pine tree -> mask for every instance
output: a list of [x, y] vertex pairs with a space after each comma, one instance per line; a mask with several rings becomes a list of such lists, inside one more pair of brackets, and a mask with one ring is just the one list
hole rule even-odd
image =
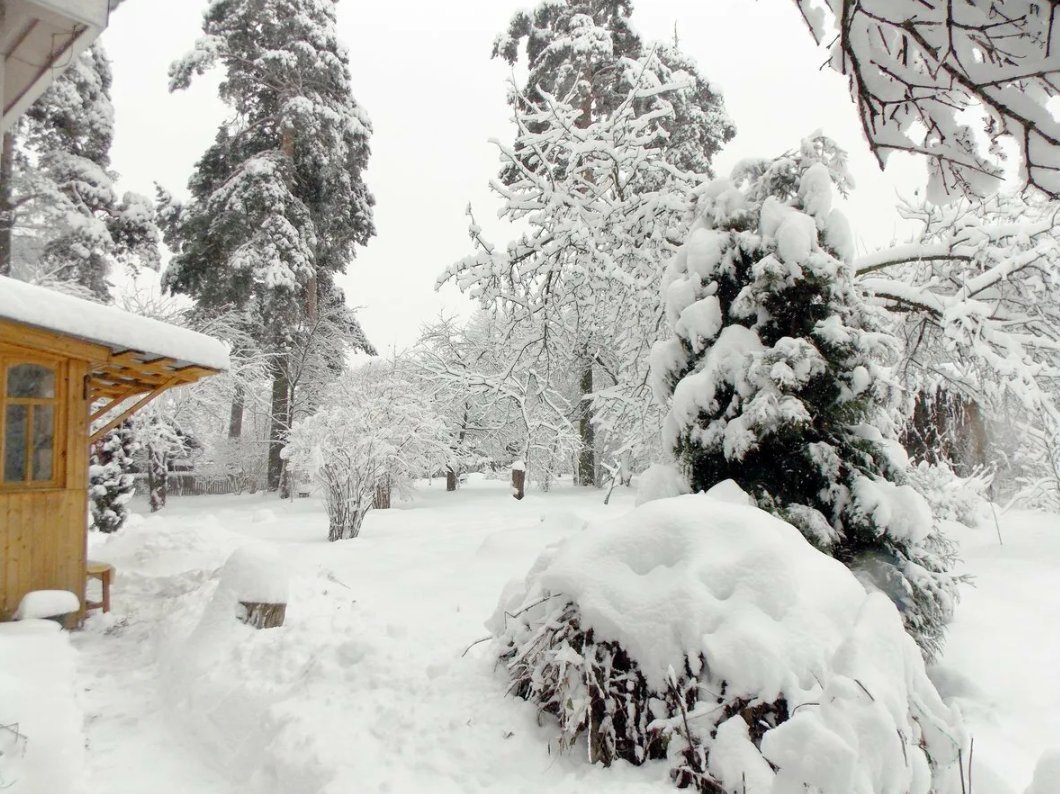
[[39, 281], [78, 284], [98, 300], [109, 300], [108, 274], [114, 266], [158, 268], [159, 261], [159, 236], [150, 199], [131, 192], [119, 198], [114, 187], [116, 176], [110, 169], [110, 150], [113, 137], [113, 107], [110, 100], [111, 68], [102, 47], [98, 43], [82, 54], [26, 113], [15, 132], [5, 139], [0, 197], [5, 209], [0, 226], [0, 271]]
[[[494, 55], [515, 64], [525, 59], [529, 76], [508, 95], [519, 133], [512, 147], [501, 147], [503, 168], [494, 189], [505, 203], [501, 215], [528, 224], [531, 230], [504, 248], [489, 244], [474, 223], [470, 232], [478, 252], [451, 267], [444, 277], [475, 293], [485, 308], [501, 307], [520, 334], [541, 340], [532, 354], [544, 357], [558, 373], [576, 373], [578, 424], [581, 441], [577, 481], [586, 486], [597, 481], [597, 428], [628, 430], [632, 422], [599, 415], [602, 394], [626, 416], [649, 402], [631, 394], [644, 382], [643, 373], [619, 371], [625, 362], [644, 360], [637, 350], [655, 339], [659, 320], [654, 296], [660, 250], [673, 250], [666, 234], [691, 218], [692, 195], [714, 152], [734, 134], [718, 94], [687, 59], [671, 47], [646, 47], [630, 27], [631, 4], [622, 0], [573, 0], [540, 4], [534, 12], [517, 14], [494, 46]], [[607, 383], [598, 383], [597, 373], [608, 373]]]
[[127, 505], [135, 491], [134, 476], [130, 473], [133, 449], [133, 439], [131, 429], [126, 424], [106, 434], [93, 449], [90, 464], [89, 494], [91, 518], [91, 526], [98, 531], [108, 533], [115, 532], [123, 526], [128, 515]]
[[833, 184], [846, 188], [844, 156], [829, 140], [806, 141], [801, 150], [770, 162], [750, 163], [730, 180], [715, 181], [707, 191], [697, 223], [665, 274], [664, 298], [673, 337], [654, 346], [651, 360], [657, 394], [670, 407], [663, 432], [694, 491], [703, 491], [728, 478], [736, 481], [764, 508], [796, 525], [811, 543], [854, 568], [897, 603], [910, 630], [929, 654], [937, 651], [955, 591], [948, 548], [935, 530], [928, 505], [904, 481], [908, 459], [898, 443], [894, 415], [896, 392], [882, 363], [894, 357], [895, 343], [878, 311], [861, 299], [853, 284], [849, 231], [841, 215], [831, 208]]
[[256, 321], [258, 342], [272, 355], [272, 420], [269, 483], [273, 490], [281, 485], [283, 442], [291, 421], [290, 358], [302, 319], [315, 320], [320, 303], [344, 301], [333, 280], [373, 233], [372, 199], [361, 177], [369, 154], [370, 123], [351, 95], [348, 57], [335, 31], [335, 0], [213, 0], [204, 16], [204, 35], [192, 52], [171, 68], [171, 90], [186, 88], [193, 77], [219, 63], [225, 71], [219, 95], [235, 112], [198, 163], [189, 183], [191, 201], [184, 207], [167, 207], [167, 242], [176, 252], [165, 276], [168, 288], [194, 296], [206, 310], [248, 305]]

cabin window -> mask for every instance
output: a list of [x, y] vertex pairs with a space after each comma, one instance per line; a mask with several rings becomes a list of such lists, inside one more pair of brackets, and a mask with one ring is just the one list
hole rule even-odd
[[0, 434], [3, 444], [3, 456], [0, 480], [4, 486], [47, 486], [56, 484], [58, 477], [56, 454], [56, 437], [58, 404], [56, 366], [43, 363], [0, 359]]

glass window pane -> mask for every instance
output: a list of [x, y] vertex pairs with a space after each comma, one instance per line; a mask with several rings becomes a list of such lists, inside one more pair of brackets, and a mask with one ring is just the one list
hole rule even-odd
[[33, 398], [52, 398], [55, 394], [55, 377], [54, 370], [48, 367], [28, 363], [9, 366], [7, 373], [7, 397]]
[[28, 407], [23, 405], [10, 405], [6, 407], [5, 424], [4, 453], [4, 482], [19, 482], [26, 480], [26, 469], [27, 465], [26, 450]]
[[32, 479], [37, 482], [46, 482], [51, 480], [53, 476], [54, 426], [54, 407], [46, 405], [34, 405], [33, 413]]

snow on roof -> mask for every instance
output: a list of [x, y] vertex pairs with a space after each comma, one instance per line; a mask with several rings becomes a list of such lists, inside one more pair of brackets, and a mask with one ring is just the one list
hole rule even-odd
[[0, 275], [0, 318], [51, 331], [108, 347], [114, 352], [137, 351], [157, 357], [170, 358], [182, 363], [219, 370], [227, 370], [230, 365], [227, 347], [220, 341], [206, 335], [109, 306], [95, 303]]

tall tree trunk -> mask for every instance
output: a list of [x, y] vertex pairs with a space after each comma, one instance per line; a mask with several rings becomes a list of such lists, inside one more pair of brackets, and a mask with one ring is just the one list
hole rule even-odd
[[236, 384], [231, 404], [228, 433], [228, 439], [239, 439], [241, 436], [243, 420], [245, 399], [245, 395], [243, 386]]
[[280, 490], [283, 479], [284, 463], [281, 454], [286, 442], [288, 426], [290, 399], [288, 375], [283, 361], [275, 360], [270, 365], [272, 380], [271, 407], [267, 485], [269, 491]]
[[164, 508], [167, 502], [168, 490], [168, 467], [166, 454], [149, 445], [147, 449], [147, 456], [149, 499], [151, 511], [156, 512]]
[[581, 442], [578, 467], [579, 475], [578, 484], [584, 486], [596, 486], [595, 431], [592, 423], [593, 415], [591, 400], [591, 396], [593, 392], [593, 368], [591, 360], [585, 360], [583, 364], [583, 368], [580, 384], [579, 431]]
[[[593, 414], [590, 399], [593, 392], [593, 361], [587, 354], [582, 363], [583, 368], [580, 383], [579, 430], [581, 445], [578, 462], [578, 484], [584, 486], [596, 486], [595, 434], [592, 422]], [[584, 98], [576, 126], [583, 129], [588, 128], [592, 122], [594, 94], [590, 90]], [[587, 183], [592, 181], [591, 173], [586, 172], [585, 176]], [[590, 72], [588, 76], [590, 86], [593, 85], [593, 76]]]
[[14, 137], [12, 132], [3, 134], [2, 145], [0, 152], [0, 275], [10, 276], [12, 271], [13, 245], [13, 232], [15, 217], [12, 203], [14, 167]]

